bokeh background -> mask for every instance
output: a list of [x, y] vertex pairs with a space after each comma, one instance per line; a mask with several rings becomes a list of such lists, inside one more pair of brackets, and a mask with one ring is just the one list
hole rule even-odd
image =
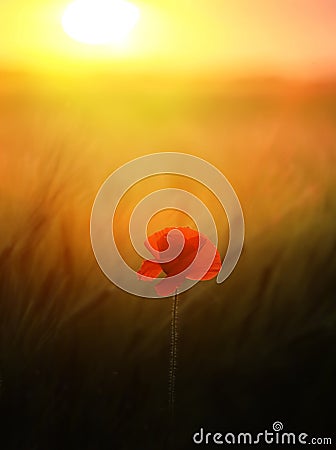
[[[334, 424], [336, 360], [335, 257], [336, 188], [335, 183], [336, 141], [336, 3], [332, 0], [259, 0], [133, 1], [140, 7], [141, 19], [124, 48], [87, 46], [71, 40], [62, 30], [61, 19], [66, 1], [2, 0], [0, 7], [0, 233], [0, 400], [1, 422], [0, 447], [5, 450], [80, 450], [193, 448], [192, 435], [202, 427], [212, 432], [269, 431], [275, 419], [284, 422], [285, 431], [304, 431], [310, 436], [333, 437]], [[89, 227], [91, 207], [100, 185], [113, 170], [135, 157], [159, 151], [180, 151], [199, 156], [216, 165], [227, 176], [240, 198], [246, 221], [246, 242], [239, 264], [224, 285], [204, 281], [180, 296], [178, 360], [175, 423], [173, 431], [168, 406], [168, 388], [171, 300], [143, 300], [119, 291], [101, 273], [90, 246]], [[224, 256], [227, 237], [226, 217], [207, 189], [178, 177], [155, 177], [131, 191], [119, 209], [118, 244], [134, 269], [142, 262], [133, 252], [124, 231], [131, 208], [144, 194], [161, 187], [183, 187], [204, 199], [215, 216], [220, 234], [220, 252]], [[150, 231], [171, 225], [191, 225], [185, 216], [167, 212], [152, 219]]]

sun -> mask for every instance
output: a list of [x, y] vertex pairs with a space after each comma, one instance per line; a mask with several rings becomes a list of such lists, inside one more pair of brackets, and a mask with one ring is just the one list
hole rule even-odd
[[111, 43], [116, 44], [121, 44], [126, 41], [128, 36], [140, 18], [140, 12], [137, 6], [124, 0], [75, 0], [66, 7], [62, 19], [62, 25], [64, 30], [71, 38], [82, 43], [93, 45], [102, 45]]

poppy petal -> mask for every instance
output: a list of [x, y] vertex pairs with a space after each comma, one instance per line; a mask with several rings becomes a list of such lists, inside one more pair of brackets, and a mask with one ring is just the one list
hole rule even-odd
[[151, 281], [146, 278], [157, 278], [160, 274], [162, 271], [160, 264], [148, 260], [144, 260], [139, 270], [137, 271], [138, 275], [138, 279], [146, 281]]
[[186, 277], [182, 276], [180, 277], [167, 277], [163, 279], [155, 286], [156, 293], [160, 296], [168, 296], [173, 295], [182, 284]]
[[[163, 271], [167, 276], [158, 283], [155, 287], [157, 294], [161, 296], [166, 296], [173, 295], [183, 282], [185, 278], [192, 280], [208, 280], [213, 278], [217, 275], [221, 268], [221, 261], [219, 253], [216, 247], [206, 236], [199, 232], [188, 227], [167, 227], [147, 237], [145, 245], [154, 256], [154, 260], [145, 260], [138, 272], [139, 279], [150, 281], [150, 279], [157, 278]], [[179, 230], [183, 235], [185, 239], [182, 251], [180, 249], [180, 239], [171, 236], [168, 244], [167, 235], [172, 230]], [[173, 260], [166, 262], [160, 260], [160, 252], [164, 252], [169, 248], [173, 255], [180, 253]], [[214, 259], [208, 269], [210, 259]], [[177, 252], [173, 251], [175, 247], [179, 247]], [[176, 276], [185, 271], [184, 275]], [[166, 260], [167, 255], [163, 256]]]
[[[198, 239], [200, 235], [197, 231], [192, 229], [188, 227], [167, 227], [163, 229], [150, 235], [145, 242], [145, 245], [150, 252], [154, 254], [151, 250], [151, 248], [160, 252], [164, 251], [168, 249], [168, 245], [167, 236], [170, 231], [175, 229], [181, 231], [186, 241], [192, 238], [196, 238]], [[202, 240], [202, 235], [201, 238]]]
[[170, 231], [175, 228], [173, 227], [167, 227], [149, 236], [145, 242], [146, 247], [150, 250], [151, 250], [150, 246], [151, 247], [155, 250], [159, 251], [163, 251], [167, 249], [168, 247], [168, 243], [166, 238], [169, 231]]
[[[200, 250], [195, 259], [193, 266], [185, 277], [191, 280], [208, 280], [213, 278], [217, 275], [221, 268], [221, 261], [220, 256], [218, 251], [214, 245], [208, 238], [206, 242]], [[209, 258], [215, 253], [212, 264], [208, 270], [206, 269], [209, 264]]]
[[197, 251], [199, 247], [199, 235], [186, 240], [182, 252], [174, 259], [166, 263], [161, 264], [163, 271], [169, 276], [173, 276], [178, 274], [182, 272], [188, 268], [195, 258], [197, 254]]
[[161, 264], [168, 260], [169, 262], [178, 257], [183, 250], [186, 242], [186, 240], [182, 232], [176, 228], [171, 228], [169, 229], [165, 229], [167, 233], [162, 234], [156, 242], [156, 247], [160, 248], [157, 250], [150, 246], [149, 240], [145, 240], [145, 245], [152, 254], [155, 261]]

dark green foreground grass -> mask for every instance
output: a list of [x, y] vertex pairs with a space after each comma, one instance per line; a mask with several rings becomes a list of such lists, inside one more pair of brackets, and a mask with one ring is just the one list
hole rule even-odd
[[215, 433], [271, 430], [273, 422], [280, 419], [287, 431], [305, 432], [309, 435], [332, 437], [335, 431], [336, 321], [335, 296], [336, 248], [335, 230], [336, 210], [334, 170], [336, 150], [336, 96], [331, 88], [312, 87], [306, 90], [284, 87], [271, 94], [245, 91], [239, 96], [239, 85], [232, 93], [227, 86], [220, 91], [179, 88], [174, 95], [164, 95], [166, 87], [129, 89], [127, 83], [121, 90], [105, 87], [51, 88], [42, 85], [3, 93], [1, 140], [2, 150], [0, 284], [0, 395], [1, 425], [0, 448], [4, 450], [45, 450], [166, 449], [169, 441], [168, 381], [171, 301], [142, 300], [119, 291], [104, 278], [94, 260], [89, 241], [89, 210], [101, 181], [114, 169], [135, 156], [160, 150], [189, 151], [212, 161], [228, 176], [242, 201], [246, 222], [246, 242], [241, 259], [230, 279], [221, 286], [213, 282], [201, 283], [180, 297], [175, 444], [176, 450], [192, 448], [192, 435], [202, 427]]

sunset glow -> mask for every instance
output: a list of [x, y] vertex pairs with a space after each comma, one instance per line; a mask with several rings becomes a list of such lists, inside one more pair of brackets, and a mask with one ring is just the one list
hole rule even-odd
[[73, 67], [86, 67], [94, 71], [115, 64], [131, 70], [185, 71], [202, 72], [222, 71], [237, 74], [270, 73], [289, 76], [310, 77], [336, 73], [336, 55], [334, 49], [336, 34], [336, 9], [334, 0], [285, 0], [281, 2], [274, 0], [254, 0], [253, 5], [246, 0], [233, 1], [205, 0], [196, 2], [160, 0], [51, 0], [45, 3], [41, 0], [13, 0], [0, 2], [0, 35], [2, 44], [0, 50], [0, 64], [15, 67], [25, 67], [34, 69], [71, 71]]
[[77, 0], [67, 6], [63, 15], [62, 24], [65, 32], [72, 38], [77, 41], [87, 44], [96, 45], [100, 45], [112, 43], [117, 44], [123, 43], [138, 21], [140, 15], [139, 10], [134, 4], [121, 0]]

